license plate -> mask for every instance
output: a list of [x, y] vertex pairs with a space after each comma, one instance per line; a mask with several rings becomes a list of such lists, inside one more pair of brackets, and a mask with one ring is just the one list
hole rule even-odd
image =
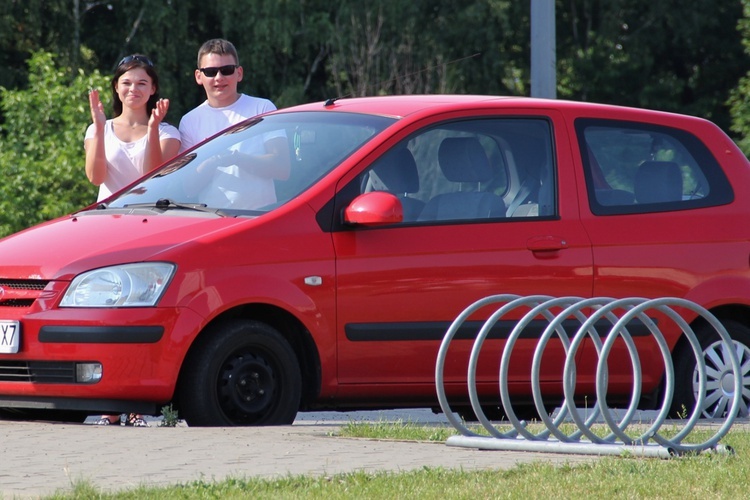
[[20, 341], [20, 324], [18, 321], [6, 320], [0, 320], [0, 353], [18, 353]]

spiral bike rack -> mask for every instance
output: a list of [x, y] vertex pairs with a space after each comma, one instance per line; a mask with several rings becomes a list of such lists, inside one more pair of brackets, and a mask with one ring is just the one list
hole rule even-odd
[[[730, 335], [718, 319], [702, 306], [682, 298], [596, 298], [536, 296], [501, 294], [480, 299], [465, 309], [453, 322], [443, 338], [437, 357], [435, 379], [439, 404], [447, 419], [461, 435], [449, 437], [446, 445], [483, 449], [531, 451], [601, 455], [630, 455], [663, 458], [709, 450], [731, 452], [731, 448], [718, 443], [728, 433], [739, 411], [742, 398], [735, 396], [723, 422], [713, 435], [703, 443], [685, 443], [684, 439], [693, 431], [700, 418], [706, 395], [706, 366], [701, 345], [692, 328], [673, 308], [677, 307], [691, 311], [702, 317], [719, 335], [731, 360], [735, 388], [742, 387], [741, 368]], [[681, 420], [682, 429], [669, 439], [659, 433], [668, 416], [674, 393], [675, 378], [673, 362], [666, 340], [655, 322], [647, 315], [647, 311], [659, 311], [680, 327], [695, 355], [699, 379], [697, 401], [689, 418]], [[453, 411], [446, 397], [444, 371], [450, 345], [459, 329], [475, 311], [495, 304], [500, 305], [478, 331], [469, 358], [467, 385], [472, 411], [490, 436], [480, 435], [470, 430]], [[479, 356], [484, 342], [493, 327], [500, 319], [518, 308], [528, 309], [509, 334], [500, 357], [499, 380], [500, 398], [504, 412], [513, 429], [507, 432], [498, 430], [483, 411], [478, 394], [476, 375]], [[640, 359], [628, 327], [636, 320], [645, 325], [658, 346], [665, 366], [665, 388], [661, 407], [652, 424], [638, 436], [631, 436], [627, 431], [633, 420], [641, 394], [642, 373]], [[548, 322], [537, 343], [531, 367], [531, 384], [534, 404], [546, 429], [536, 434], [530, 432], [525, 421], [518, 419], [513, 409], [508, 387], [508, 370], [513, 349], [524, 328], [539, 316]], [[621, 337], [627, 348], [633, 370], [633, 384], [629, 407], [618, 420], [615, 411], [607, 406], [607, 360], [614, 342]], [[542, 398], [540, 371], [542, 356], [549, 340], [556, 333], [566, 351], [562, 382], [564, 398], [560, 411], [554, 419], [547, 415]], [[592, 339], [598, 355], [596, 375], [596, 402], [585, 419], [575, 405], [576, 367], [575, 356], [585, 338]], [[581, 324], [571, 341], [562, 323], [570, 318], [577, 320]], [[602, 438], [592, 431], [592, 426], [603, 419], [611, 433]], [[570, 418], [578, 429], [568, 435], [560, 429], [560, 424]], [[597, 330], [603, 319], [612, 325], [604, 341]]]

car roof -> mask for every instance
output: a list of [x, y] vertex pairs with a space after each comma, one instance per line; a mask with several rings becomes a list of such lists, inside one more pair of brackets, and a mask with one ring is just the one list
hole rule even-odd
[[330, 99], [326, 101], [299, 105], [286, 109], [297, 111], [301, 110], [308, 111], [315, 111], [324, 110], [383, 115], [397, 117], [404, 117], [416, 112], [430, 109], [434, 111], [440, 108], [451, 108], [457, 105], [464, 107], [494, 101], [511, 99], [516, 100], [520, 98], [512, 97], [440, 94], [433, 94], [429, 95], [402, 95], [343, 98]]
[[[295, 111], [333, 111], [370, 114], [402, 118], [418, 112], [438, 113], [458, 110], [494, 108], [500, 110], [504, 108], [545, 109], [554, 109], [571, 112], [579, 115], [620, 117], [624, 119], [638, 117], [644, 118], [649, 115], [653, 117], [686, 116], [668, 112], [606, 104], [530, 97], [483, 95], [431, 94], [375, 96], [367, 97], [345, 97], [294, 106], [278, 110], [282, 112]], [[696, 117], [689, 117], [698, 120], [704, 121]]]

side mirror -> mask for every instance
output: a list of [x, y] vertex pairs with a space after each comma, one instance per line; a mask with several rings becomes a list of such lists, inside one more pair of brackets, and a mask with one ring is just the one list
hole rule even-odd
[[369, 226], [373, 226], [391, 224], [402, 222], [403, 218], [403, 208], [399, 199], [394, 195], [390, 193], [381, 191], [376, 191], [362, 194], [355, 198], [349, 206], [344, 210], [344, 222], [347, 224]]

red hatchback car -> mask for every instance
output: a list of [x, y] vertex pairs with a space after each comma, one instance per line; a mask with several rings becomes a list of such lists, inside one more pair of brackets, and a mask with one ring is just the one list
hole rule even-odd
[[[729, 360], [703, 319], [684, 313], [701, 340], [710, 380], [703, 414], [721, 416], [734, 396], [742, 397], [746, 416], [750, 397], [750, 198], [740, 196], [750, 184], [750, 162], [716, 125], [699, 118], [646, 110], [554, 100], [485, 96], [428, 95], [340, 99], [280, 110], [234, 127], [178, 157], [102, 203], [4, 238], [0, 249], [0, 414], [22, 413], [27, 410], [155, 413], [171, 401], [189, 425], [266, 425], [291, 423], [299, 410], [436, 407], [435, 362], [440, 343], [455, 316], [476, 300], [496, 294], [596, 297], [681, 297], [711, 310], [731, 334], [743, 368], [743, 387], [733, 387]], [[695, 402], [696, 359], [680, 330], [664, 325], [676, 372], [675, 409]], [[666, 371], [659, 351], [649, 335], [634, 335], [643, 366], [642, 408], [658, 404]], [[517, 342], [508, 387], [520, 405], [531, 402], [529, 367], [540, 329], [536, 324]], [[453, 343], [456, 356], [445, 367], [446, 388], [457, 409], [468, 405], [465, 384], [468, 354], [473, 343], [470, 334]], [[609, 394], [615, 402], [629, 399], [633, 375], [625, 346], [616, 346], [609, 358]], [[562, 348], [559, 341], [548, 347], [541, 374], [551, 406], [562, 400]], [[499, 404], [497, 385], [499, 356], [490, 356], [478, 366], [477, 385], [489, 408]], [[589, 341], [577, 354], [580, 397], [594, 394], [596, 347]], [[254, 187], [269, 162], [283, 165], [289, 174], [260, 196]], [[512, 323], [493, 334], [482, 351], [500, 353]], [[283, 137], [288, 147], [271, 159], [264, 142]]]

